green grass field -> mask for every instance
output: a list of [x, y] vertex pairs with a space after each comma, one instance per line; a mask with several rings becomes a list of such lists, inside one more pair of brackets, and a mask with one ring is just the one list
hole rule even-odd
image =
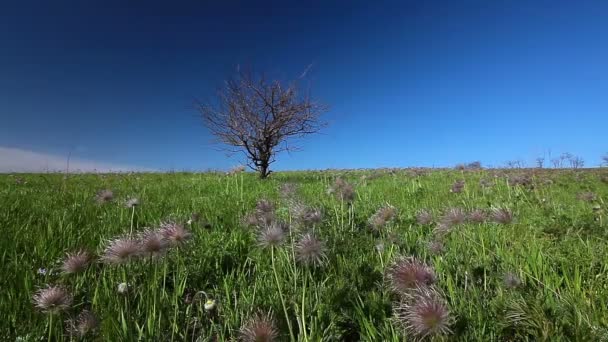
[[[208, 341], [252, 338], [242, 326], [264, 321], [250, 320], [256, 312], [271, 313], [278, 341], [399, 341], [420, 338], [428, 327], [426, 338], [438, 340], [488, 341], [540, 340], [608, 341], [608, 232], [607, 227], [608, 169], [589, 170], [551, 170], [413, 171], [277, 172], [264, 182], [249, 172], [231, 175], [178, 173], [168, 174], [90, 175], [33, 174], [0, 176], [0, 270], [0, 339], [11, 341], [78, 340], [78, 332], [71, 331], [69, 321], [86, 309], [98, 316], [99, 327], [80, 338], [103, 341]], [[109, 240], [158, 226], [163, 222], [181, 223], [193, 234], [187, 242], [170, 248], [162, 258], [140, 256], [119, 265], [101, 262], [97, 258], [82, 272], [67, 275], [60, 269], [66, 253], [85, 249], [102, 256]], [[450, 313], [439, 322], [426, 315], [418, 326], [409, 320], [419, 298], [395, 290], [395, 263], [399, 260], [414, 260], [434, 274], [433, 279], [416, 285], [431, 288], [435, 302]], [[74, 297], [70, 307], [50, 314], [34, 307], [33, 296], [47, 285], [60, 285]], [[274, 205], [258, 205], [257, 215], [287, 224], [283, 242], [259, 235], [265, 230], [245, 223], [255, 217], [256, 203], [265, 198]], [[355, 191], [352, 203], [327, 191], [339, 176], [352, 185]], [[481, 224], [443, 215], [452, 208], [461, 208], [466, 214], [478, 208], [487, 216]], [[323, 249], [301, 251], [301, 237], [307, 232], [318, 238]], [[300, 214], [304, 205], [322, 212], [322, 221], [304, 222]], [[114, 199], [102, 204], [94, 199], [101, 189], [112, 189]], [[433, 222], [426, 224], [416, 215], [424, 209], [431, 213]], [[130, 209], [123, 204], [131, 196], [140, 199], [140, 205]], [[450, 191], [457, 180], [465, 180], [464, 191]], [[118, 293], [118, 285], [128, 283], [126, 292]], [[312, 253], [312, 265], [302, 258]], [[193, 213], [201, 217], [187, 224]], [[373, 217], [380, 208], [395, 208], [387, 210]], [[393, 315], [405, 311], [401, 320]]]

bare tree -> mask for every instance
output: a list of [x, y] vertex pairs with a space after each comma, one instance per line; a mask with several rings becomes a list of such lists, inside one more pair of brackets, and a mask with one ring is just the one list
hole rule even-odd
[[318, 132], [325, 124], [319, 119], [323, 113], [327, 111], [327, 107], [312, 100], [308, 94], [302, 94], [298, 86], [298, 80], [286, 83], [277, 80], [269, 81], [262, 75], [253, 75], [252, 73], [239, 71], [237, 77], [226, 81], [225, 86], [218, 91], [217, 101], [213, 103], [198, 103], [198, 108], [205, 124], [212, 134], [216, 136], [220, 142], [229, 146], [228, 151], [233, 152], [241, 152], [245, 154], [250, 168], [259, 172], [260, 178], [266, 178], [271, 172], [269, 167], [275, 160], [276, 155], [283, 151], [292, 151], [298, 149], [293, 144], [293, 140]]
[[581, 157], [577, 156], [573, 156], [569, 158], [569, 160], [570, 166], [575, 169], [582, 168], [584, 165], [584, 161]]
[[537, 167], [542, 169], [544, 166], [545, 158], [543, 157], [540, 157], [536, 158], [536, 163]]
[[562, 160], [559, 158], [554, 158], [552, 159], [551, 160], [551, 161], [553, 165], [554, 168], [561, 168], [562, 166]]
[[603, 156], [602, 159], [604, 165], [608, 165], [608, 154], [607, 154]]

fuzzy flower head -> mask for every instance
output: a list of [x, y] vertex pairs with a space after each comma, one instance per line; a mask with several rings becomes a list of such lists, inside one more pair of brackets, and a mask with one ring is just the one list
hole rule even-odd
[[582, 192], [577, 195], [577, 196], [579, 200], [587, 202], [592, 202], [596, 200], [597, 199], [597, 195], [595, 193], [591, 192]]
[[381, 229], [396, 218], [397, 214], [396, 208], [392, 206], [388, 205], [378, 209], [375, 214], [371, 216], [368, 222], [372, 229], [377, 231]]
[[492, 216], [493, 220], [497, 223], [504, 224], [508, 224], [512, 222], [513, 220], [513, 212], [510, 210], [506, 208], [494, 208], [492, 212]]
[[317, 208], [309, 207], [299, 202], [295, 201], [291, 201], [290, 205], [290, 209], [295, 219], [301, 226], [305, 227], [309, 227], [319, 225], [322, 221], [323, 216], [321, 211]]
[[442, 223], [444, 223], [450, 225], [457, 225], [465, 223], [466, 219], [466, 215], [464, 211], [460, 208], [449, 208], [444, 214], [442, 218]]
[[254, 226], [258, 228], [263, 228], [269, 226], [276, 218], [275, 211], [275, 207], [273, 203], [265, 199], [261, 199], [256, 203], [256, 207], [254, 211], [246, 216], [244, 220], [246, 225], [250, 226]]
[[355, 191], [352, 185], [351, 185], [342, 179], [338, 177], [335, 181], [333, 185], [329, 190], [329, 192], [334, 194], [338, 200], [346, 202], [352, 202], [355, 198]]
[[130, 237], [121, 237], [110, 241], [106, 247], [101, 257], [102, 261], [109, 264], [122, 264], [130, 261], [136, 257], [140, 255], [141, 251], [139, 241]]
[[297, 192], [297, 184], [293, 183], [284, 183], [280, 186], [279, 191], [280, 197], [284, 199], [290, 199], [294, 198]]
[[266, 248], [276, 247], [280, 246], [283, 242], [285, 238], [285, 232], [284, 225], [280, 222], [274, 222], [265, 228], [261, 229], [258, 234], [258, 243], [261, 247]]
[[390, 286], [395, 293], [404, 294], [408, 294], [413, 290], [420, 287], [432, 285], [436, 280], [435, 274], [431, 268], [413, 257], [400, 257], [388, 268], [387, 274]]
[[441, 241], [437, 240], [432, 240], [434, 241], [430, 241], [427, 246], [428, 250], [431, 254], [437, 255], [441, 254], [445, 251], [445, 247], [443, 243]]
[[506, 288], [510, 289], [514, 289], [520, 286], [522, 282], [521, 281], [521, 280], [516, 274], [511, 272], [506, 272], [503, 278], [503, 283]]
[[62, 263], [61, 268], [64, 273], [69, 274], [78, 273], [84, 271], [89, 265], [93, 259], [93, 255], [87, 251], [82, 250], [74, 253], [67, 254]]
[[125, 207], [128, 208], [132, 208], [136, 207], [140, 205], [140, 200], [137, 198], [132, 197], [132, 198], [127, 199], [125, 202]]
[[394, 307], [394, 311], [396, 320], [401, 326], [408, 336], [421, 340], [431, 336], [446, 335], [451, 333], [450, 326], [451, 320], [449, 311], [443, 299], [431, 289], [425, 288], [419, 288], [410, 298], [404, 299]]
[[465, 181], [463, 180], [459, 180], [454, 183], [453, 184], [450, 191], [452, 193], [461, 193], [464, 189], [465, 185]]
[[160, 231], [156, 230], [147, 229], [139, 234], [138, 239], [140, 246], [141, 254], [147, 257], [159, 257], [163, 256], [169, 246], [169, 242], [163, 235]]
[[73, 299], [72, 295], [64, 288], [60, 286], [48, 286], [38, 290], [33, 297], [33, 302], [36, 308], [40, 309], [43, 312], [54, 314], [68, 309], [72, 305]]
[[91, 312], [87, 310], [83, 310], [75, 319], [66, 321], [68, 328], [68, 332], [73, 335], [75, 335], [80, 338], [83, 338], [98, 329], [100, 322], [98, 318]]
[[191, 232], [184, 227], [184, 225], [173, 222], [166, 222], [161, 224], [159, 232], [160, 232], [161, 236], [165, 238], [171, 245], [177, 246], [185, 244], [191, 237]]
[[418, 224], [423, 225], [427, 225], [433, 222], [433, 217], [431, 213], [427, 210], [425, 209], [420, 209], [416, 214], [416, 220]]
[[467, 220], [472, 223], [482, 223], [486, 220], [487, 216], [485, 212], [483, 210], [479, 209], [472, 210], [474, 211], [469, 212], [467, 216]]
[[279, 336], [278, 330], [276, 327], [273, 317], [271, 313], [265, 314], [259, 312], [244, 322], [239, 331], [239, 337], [242, 342], [268, 342], [277, 341]]
[[101, 204], [111, 202], [114, 198], [113, 190], [105, 189], [100, 191], [96, 194], [96, 201]]
[[301, 263], [305, 265], [319, 266], [324, 264], [326, 257], [326, 249], [324, 243], [318, 239], [311, 233], [304, 233], [296, 243], [295, 248], [296, 260]]

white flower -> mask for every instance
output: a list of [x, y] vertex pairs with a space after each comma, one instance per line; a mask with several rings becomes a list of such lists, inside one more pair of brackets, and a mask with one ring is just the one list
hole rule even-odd
[[216, 305], [216, 301], [211, 299], [209, 299], [205, 302], [204, 307], [204, 308], [206, 311], [210, 311], [214, 309]]
[[120, 294], [125, 294], [127, 292], [128, 288], [128, 284], [124, 282], [118, 285], [117, 292]]
[[37, 271], [38, 274], [43, 276], [47, 274], [48, 270], [47, 272], [47, 269], [43, 268], [39, 268]]

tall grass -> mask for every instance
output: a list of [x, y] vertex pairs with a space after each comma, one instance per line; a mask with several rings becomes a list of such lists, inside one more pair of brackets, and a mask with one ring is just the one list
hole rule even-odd
[[[20, 175], [24, 182], [16, 182], [12, 175], [0, 175], [0, 270], [0, 335], [8, 340], [75, 340], [65, 324], [86, 309], [98, 316], [100, 327], [86, 338], [108, 341], [130, 340], [181, 341], [227, 340], [239, 337], [239, 327], [258, 312], [272, 312], [280, 340], [339, 341], [399, 341], [410, 336], [393, 314], [394, 304], [399, 300], [387, 284], [386, 268], [400, 256], [417, 258], [432, 267], [437, 278], [435, 286], [445, 300], [450, 313], [450, 335], [437, 339], [478, 340], [565, 340], [596, 341], [608, 338], [608, 232], [606, 224], [608, 185], [599, 181], [605, 170], [550, 171], [449, 171], [415, 172], [400, 170], [393, 172], [369, 171], [276, 173], [267, 181], [259, 181], [255, 175], [244, 173], [231, 175], [199, 174], [68, 175], [38, 174]], [[186, 223], [194, 212], [201, 215], [188, 226], [194, 236], [185, 245], [170, 249], [162, 259], [141, 258], [123, 265], [107, 265], [97, 261], [79, 274], [62, 274], [61, 261], [65, 254], [83, 249], [101, 253], [108, 239], [157, 226], [168, 220]], [[299, 264], [293, 249], [300, 235], [289, 202], [279, 195], [279, 187], [287, 182], [296, 184], [298, 201], [322, 210], [323, 222], [314, 226], [314, 233], [326, 246], [326, 259], [318, 268]], [[293, 224], [283, 245], [264, 250], [258, 245], [256, 228], [244, 226], [243, 219], [263, 197], [274, 203], [278, 219]], [[513, 212], [513, 222], [503, 224], [491, 221], [455, 225], [446, 233], [438, 233], [437, 225], [448, 208], [479, 209], [491, 214], [493, 209], [505, 208]], [[49, 283], [66, 287], [74, 297], [73, 306], [67, 311], [50, 316], [37, 310], [32, 303], [32, 295]], [[354, 186], [357, 195], [347, 201], [326, 191], [339, 176]], [[390, 206], [396, 210], [396, 217], [380, 227], [370, 227], [370, 218], [381, 208]], [[506, 179], [510, 172], [528, 172], [533, 183], [512, 185]], [[112, 189], [115, 199], [107, 203], [96, 203], [95, 194], [102, 189]], [[422, 225], [416, 221], [416, 213], [423, 208], [433, 214], [434, 223]], [[128, 209], [123, 202], [132, 197], [140, 199], [140, 205]], [[436, 253], [429, 249], [429, 243], [441, 241], [444, 251]], [[576, 195], [592, 191], [597, 197], [585, 202]], [[454, 182], [464, 180], [464, 191], [451, 192]], [[517, 286], [506, 284], [506, 275], [519, 279]], [[117, 292], [120, 283], [128, 284], [125, 293]], [[489, 180], [491, 187], [481, 186], [480, 179]]]

